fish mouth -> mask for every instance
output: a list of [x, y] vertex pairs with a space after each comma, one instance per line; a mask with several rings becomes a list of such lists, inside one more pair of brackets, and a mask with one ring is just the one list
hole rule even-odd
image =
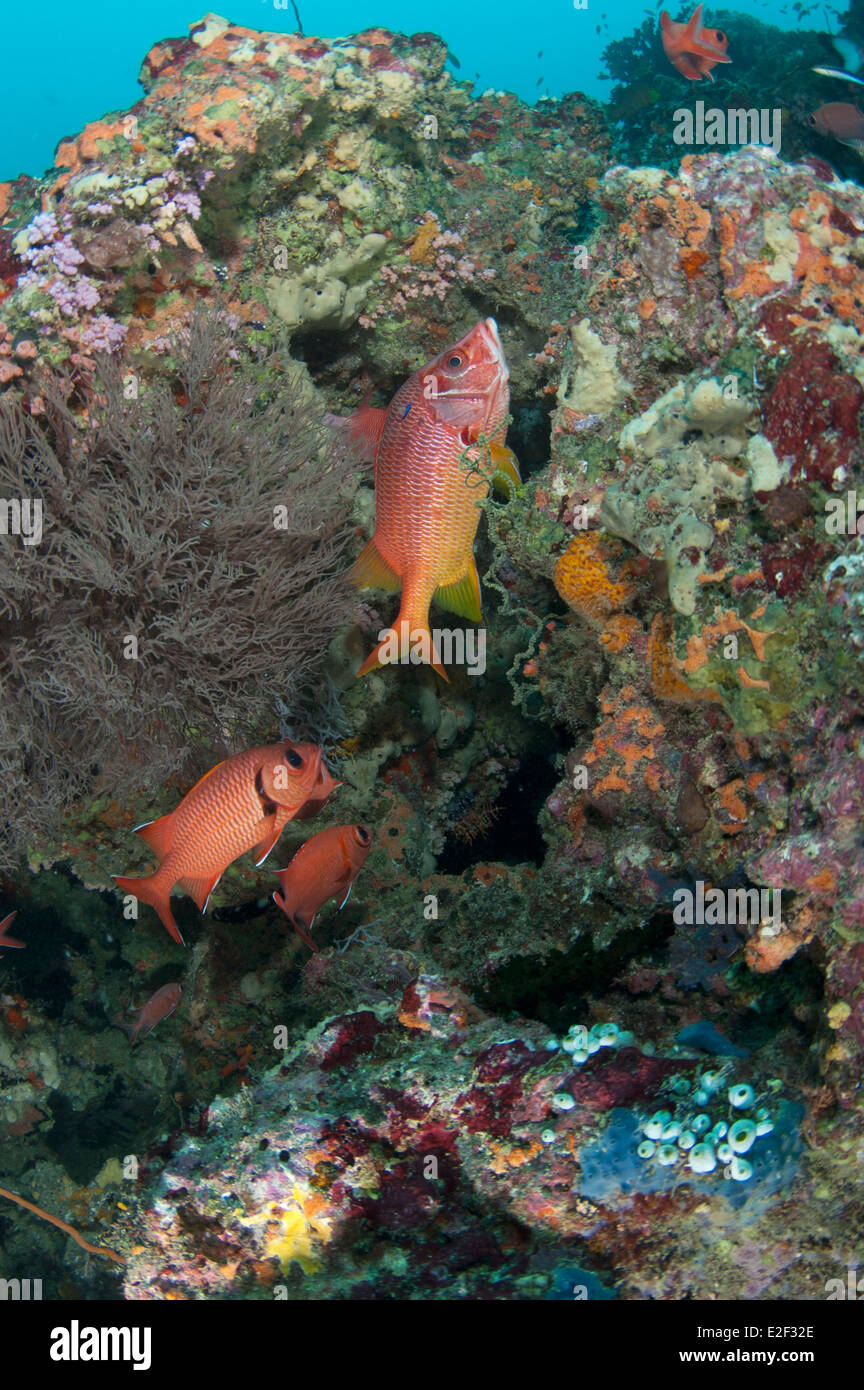
[[484, 345], [489, 351], [492, 361], [498, 364], [501, 374], [505, 380], [509, 379], [509, 371], [495, 318], [488, 317], [485, 321], [478, 325], [478, 332]]

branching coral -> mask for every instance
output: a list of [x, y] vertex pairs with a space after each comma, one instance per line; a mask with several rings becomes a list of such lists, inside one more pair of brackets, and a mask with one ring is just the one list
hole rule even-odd
[[186, 342], [176, 344], [177, 382], [131, 391], [117, 364], [106, 363], [83, 425], [54, 383], [43, 388], [44, 417], [33, 417], [8, 391], [0, 403], [0, 498], [39, 501], [43, 511], [41, 544], [25, 544], [22, 536], [6, 535], [0, 549], [0, 764], [10, 797], [0, 830], [6, 860], [51, 830], [52, 818], [75, 799], [158, 778], [211, 761], [214, 743], [245, 741], [276, 724], [276, 695], [289, 704], [321, 673], [331, 632], [350, 614], [351, 599], [341, 577], [351, 487], [348, 459], [334, 455], [298, 373], [278, 374], [275, 359], [257, 366], [230, 363], [237, 350], [217, 315], [195, 319]]

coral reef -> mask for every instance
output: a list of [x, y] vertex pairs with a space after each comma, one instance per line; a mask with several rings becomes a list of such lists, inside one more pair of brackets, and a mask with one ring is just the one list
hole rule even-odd
[[[782, 147], [688, 153], [669, 138], [683, 80], [665, 61], [653, 21], [607, 54], [618, 87], [607, 109], [577, 94], [533, 108], [450, 75], [441, 39], [372, 29], [339, 41], [242, 29], [212, 14], [147, 54], [141, 101], [64, 141], [48, 174], [0, 186], [0, 460], [4, 509], [0, 748], [9, 786], [0, 920], [13, 908], [24, 949], [4, 953], [0, 1019], [2, 1183], [40, 1210], [0, 1215], [3, 1253], [20, 1260], [37, 1249], [51, 1294], [130, 1298], [565, 1298], [580, 1284], [595, 1299], [814, 1299], [857, 1249], [864, 1048], [862, 549], [864, 354], [864, 191], [849, 177], [853, 152], [818, 144], [804, 117], [824, 97], [816, 39], [719, 13], [737, 61], [716, 70], [719, 105], [764, 106], [767, 62], [784, 118]], [[384, 404], [407, 376], [486, 316], [496, 317], [511, 372], [511, 444], [525, 483], [483, 503], [477, 551], [487, 641], [483, 675], [397, 666], [354, 679], [383, 619], [340, 578], [374, 528], [371, 478], [335, 428], [361, 401]], [[373, 843], [349, 902], [320, 909], [312, 958], [271, 902], [276, 875], [311, 834], [300, 818], [285, 827], [276, 864], [230, 866], [205, 917], [178, 903], [186, 951], [146, 920], [127, 918], [109, 876], [127, 867], [129, 827], [168, 808], [227, 750], [276, 736], [318, 740], [341, 786], [314, 826], [364, 824]], [[131, 1050], [116, 1019], [157, 991], [182, 982], [182, 1004]], [[123, 1258], [93, 1269], [65, 1240], [69, 1228]], [[34, 545], [28, 500], [44, 499], [44, 536]], [[716, 898], [747, 912], [694, 912]]]

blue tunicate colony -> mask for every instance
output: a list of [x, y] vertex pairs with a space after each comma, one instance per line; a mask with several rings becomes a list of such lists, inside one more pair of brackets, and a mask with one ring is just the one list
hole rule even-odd
[[[756, 1096], [752, 1085], [741, 1083], [725, 1086], [725, 1071], [706, 1071], [697, 1078], [695, 1085], [683, 1077], [672, 1077], [668, 1087], [675, 1100], [675, 1110], [659, 1109], [641, 1126], [643, 1137], [636, 1150], [640, 1159], [670, 1168], [682, 1162], [694, 1174], [710, 1174], [722, 1165], [724, 1178], [740, 1182], [748, 1181], [754, 1174], [753, 1163], [747, 1157], [757, 1140], [773, 1133], [774, 1123], [771, 1109], [765, 1105], [754, 1108]], [[724, 1093], [731, 1119], [714, 1119], [710, 1108], [723, 1107]], [[773, 1093], [780, 1084], [768, 1082], [768, 1090]], [[732, 1114], [742, 1112], [737, 1120]]]
[[[608, 1201], [616, 1195], [661, 1191], [685, 1182], [721, 1181], [734, 1205], [753, 1199], [757, 1204], [777, 1194], [794, 1176], [800, 1151], [798, 1128], [804, 1108], [781, 1097], [782, 1082], [770, 1079], [759, 1094], [749, 1082], [734, 1081], [734, 1062], [700, 1072], [693, 1078], [673, 1074], [661, 1088], [661, 1106], [650, 1114], [622, 1108], [613, 1109], [606, 1130], [581, 1151], [579, 1195], [594, 1201]], [[575, 1024], [563, 1039], [552, 1038], [546, 1043], [548, 1051], [564, 1050], [578, 1066], [602, 1048], [634, 1045], [634, 1035], [611, 1022], [587, 1028]], [[554, 1094], [550, 1102], [554, 1109], [565, 1113], [577, 1104], [567, 1091]], [[541, 1134], [543, 1142], [553, 1143], [557, 1135], [551, 1129]], [[655, 1051], [650, 1043], [640, 1049], [647, 1056]]]

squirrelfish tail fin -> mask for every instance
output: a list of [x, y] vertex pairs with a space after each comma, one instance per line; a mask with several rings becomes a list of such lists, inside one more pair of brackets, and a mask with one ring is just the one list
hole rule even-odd
[[158, 870], [156, 874], [135, 878], [113, 876], [118, 888], [124, 893], [133, 895], [140, 901], [146, 903], [155, 909], [170, 936], [181, 946], [185, 943], [173, 918], [170, 906], [170, 890], [166, 889], [164, 880], [159, 879]]
[[401, 614], [392, 628], [386, 631], [382, 638], [358, 670], [358, 678], [387, 664], [429, 664], [443, 680], [450, 682], [443, 667], [428, 624], [428, 617], [422, 624], [411, 622]]

